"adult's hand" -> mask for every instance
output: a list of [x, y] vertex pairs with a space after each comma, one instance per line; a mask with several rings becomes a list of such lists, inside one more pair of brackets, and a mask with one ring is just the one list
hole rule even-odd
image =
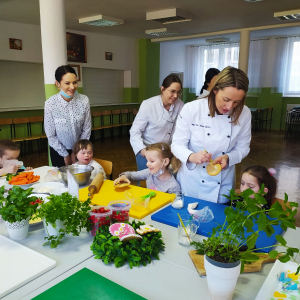
[[197, 164], [201, 164], [205, 162], [209, 162], [212, 156], [213, 155], [202, 150], [199, 151], [199, 152], [191, 154], [189, 157], [188, 161]]
[[76, 158], [74, 153], [72, 151], [71, 156], [71, 160], [72, 164], [75, 164], [76, 162]]
[[146, 149], [145, 148], [141, 150], [140, 153], [143, 157], [145, 157]]
[[72, 165], [72, 163], [71, 156], [69, 155], [65, 157], [64, 156], [64, 161], [66, 166], [71, 165]]
[[216, 164], [220, 164], [222, 168], [222, 169], [226, 168], [227, 165], [229, 161], [229, 159], [228, 155], [225, 154], [225, 155], [220, 156], [213, 160], [213, 163]]

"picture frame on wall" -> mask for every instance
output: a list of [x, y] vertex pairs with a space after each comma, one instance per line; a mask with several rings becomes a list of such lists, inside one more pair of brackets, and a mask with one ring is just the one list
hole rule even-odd
[[74, 62], [87, 63], [86, 41], [86, 36], [68, 32], [66, 33], [67, 45], [67, 58], [69, 62]]
[[81, 80], [81, 76], [80, 65], [75, 65], [69, 64], [69, 66], [73, 68], [75, 71], [77, 75], [77, 81], [80, 82]]
[[105, 60], [109, 60], [112, 61], [113, 59], [113, 53], [111, 52], [105, 52]]
[[10, 49], [18, 50], [22, 50], [22, 41], [21, 39], [9, 38], [9, 45]]

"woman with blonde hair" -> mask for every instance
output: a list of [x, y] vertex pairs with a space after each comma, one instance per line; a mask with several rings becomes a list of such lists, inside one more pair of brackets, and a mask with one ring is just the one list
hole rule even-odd
[[[125, 182], [130, 184], [130, 180], [146, 180], [147, 188], [160, 191], [167, 193], [179, 193], [181, 190], [180, 186], [172, 174], [173, 171], [175, 174], [180, 167], [181, 163], [172, 153], [169, 145], [165, 143], [157, 143], [146, 146], [145, 151], [145, 156], [147, 160], [147, 169], [135, 172], [124, 172], [114, 181], [114, 185], [115, 185], [121, 182]], [[172, 163], [172, 173], [169, 168]]]
[[[177, 179], [181, 186], [183, 193], [188, 196], [213, 202], [224, 203], [228, 202], [227, 198], [222, 194], [228, 194], [235, 184], [235, 165], [248, 155], [251, 136], [251, 113], [249, 109], [245, 104], [245, 99], [248, 89], [249, 81], [246, 75], [242, 70], [231, 67], [226, 67], [218, 76], [212, 87], [208, 97], [190, 102], [184, 106], [178, 118], [171, 147], [174, 155], [182, 162], [182, 166], [178, 172]], [[212, 158], [214, 164], [219, 163], [223, 170], [216, 176], [209, 176], [206, 170], [206, 166], [210, 161]]]

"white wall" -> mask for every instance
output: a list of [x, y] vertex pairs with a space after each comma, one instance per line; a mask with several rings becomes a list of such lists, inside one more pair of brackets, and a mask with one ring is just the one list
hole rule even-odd
[[[79, 64], [84, 67], [101, 68], [105, 69], [128, 70], [131, 74], [131, 87], [138, 87], [138, 40], [136, 39], [98, 34], [86, 32], [73, 31], [67, 29], [68, 32], [78, 33], [86, 36], [87, 58], [87, 63], [76, 63], [70, 62], [70, 64]], [[33, 25], [9, 22], [5, 21], [0, 21], [0, 60], [20, 61], [38, 63], [42, 63], [41, 31], [39, 25]], [[15, 38], [22, 40], [23, 51], [17, 50], [9, 49], [9, 38]], [[113, 52], [113, 60], [109, 61], [105, 60], [105, 52]]]

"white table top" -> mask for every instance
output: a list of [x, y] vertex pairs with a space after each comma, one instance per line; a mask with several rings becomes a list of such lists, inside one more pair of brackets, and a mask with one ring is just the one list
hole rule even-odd
[[[107, 266], [99, 260], [95, 260], [90, 249], [92, 242], [92, 238], [88, 233], [84, 232], [78, 237], [68, 236], [64, 238], [63, 243], [59, 245], [57, 249], [52, 249], [48, 246], [42, 246], [45, 233], [42, 224], [31, 228], [29, 233], [29, 237], [19, 243], [34, 250], [57, 261], [57, 267], [44, 274], [4, 297], [5, 300], [26, 299], [30, 299], [83, 268], [86, 267], [148, 299], [185, 299], [190, 297], [197, 298], [202, 300], [209, 299], [208, 295], [206, 279], [199, 276], [188, 254], [191, 247], [185, 247], [178, 244], [177, 228], [172, 227], [158, 222], [152, 221], [150, 215], [140, 220], [161, 229], [163, 237], [166, 247], [165, 251], [160, 253], [160, 261], [155, 260], [145, 268], [144, 266], [130, 270], [128, 265], [123, 266], [122, 268], [116, 269], [114, 265]], [[239, 276], [233, 300], [234, 299], [254, 299], [273, 265], [274, 264], [265, 264], [261, 272], [243, 274]], [[294, 230], [288, 230], [285, 234], [285, 238], [290, 246], [296, 247], [300, 247], [300, 240], [298, 239], [300, 228]], [[42, 182], [46, 173], [52, 167], [42, 167], [34, 170], [35, 173], [41, 176], [40, 182]], [[0, 221], [0, 234], [8, 236], [4, 223]], [[204, 238], [196, 235], [195, 240]], [[145, 280], [149, 282], [152, 284], [145, 284]]]

